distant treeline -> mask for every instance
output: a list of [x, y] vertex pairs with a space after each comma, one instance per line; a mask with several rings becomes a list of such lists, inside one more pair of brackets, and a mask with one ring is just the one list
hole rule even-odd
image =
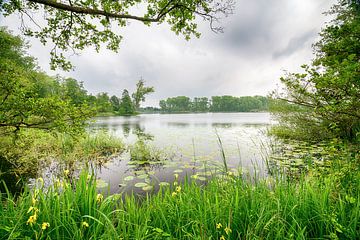
[[195, 97], [192, 101], [189, 97], [183, 96], [171, 97], [166, 99], [159, 102], [161, 112], [170, 112], [168, 113], [177, 112], [251, 112], [268, 111], [268, 98], [263, 96], [251, 96], [237, 97], [225, 95], [226, 96], [212, 96], [210, 99], [206, 97]]
[[111, 96], [106, 92], [102, 92], [95, 95], [89, 94], [83, 85], [83, 83], [71, 78], [63, 78], [59, 76], [53, 77], [48, 77], [43, 81], [38, 81], [37, 84], [38, 91], [43, 95], [49, 94], [52, 95], [59, 95], [63, 99], [67, 101], [74, 106], [87, 106], [97, 115], [135, 115], [139, 109], [140, 105], [145, 99], [145, 95], [154, 91], [153, 87], [145, 87], [142, 79], [137, 82], [135, 92], [130, 95], [127, 89], [124, 89], [120, 97], [115, 95]]

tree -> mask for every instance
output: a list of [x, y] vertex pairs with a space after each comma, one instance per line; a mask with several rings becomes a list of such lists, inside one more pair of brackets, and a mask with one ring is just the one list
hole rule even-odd
[[0, 134], [8, 134], [19, 131], [23, 128], [31, 128], [73, 132], [82, 131], [87, 119], [91, 116], [91, 112], [89, 108], [83, 105], [79, 106], [74, 105], [69, 99], [65, 99], [59, 94], [60, 90], [58, 82], [44, 73], [39, 71], [34, 60], [25, 54], [25, 45], [21, 38], [13, 36], [3, 28], [0, 28], [0, 130]]
[[124, 89], [122, 95], [120, 106], [120, 110], [119, 111], [120, 115], [133, 115], [135, 112], [135, 108], [131, 99], [129, 93], [127, 89]]
[[[50, 40], [55, 45], [51, 51], [51, 68], [60, 67], [67, 70], [72, 67], [70, 62], [65, 59], [63, 52], [67, 50], [81, 50], [88, 46], [94, 46], [97, 51], [99, 50], [101, 45], [105, 43], [108, 49], [118, 51], [122, 36], [117, 34], [113, 30], [115, 24], [121, 28], [126, 26], [131, 21], [140, 21], [147, 25], [154, 23], [162, 23], [167, 22], [175, 33], [184, 35], [187, 40], [192, 35], [199, 36], [197, 29], [196, 17], [199, 17], [209, 22], [212, 30], [216, 32], [223, 31], [217, 24], [221, 15], [226, 16], [232, 12], [234, 7], [234, 0], [133, 0], [116, 1], [110, 0], [95, 0], [91, 1], [75, 0], [70, 1], [64, 0], [11, 0], [7, 1], [0, 1], [0, 12], [6, 16], [15, 13], [19, 13], [22, 21], [22, 29], [25, 35], [37, 37], [44, 45]], [[46, 23], [43, 25], [32, 17], [36, 13], [43, 14]], [[29, 21], [35, 23], [36, 28], [32, 29], [29, 24], [25, 24]], [[137, 6], [145, 10], [137, 15], [131, 12], [139, 12]], [[28, 21], [24, 18], [27, 17]]]
[[143, 79], [141, 79], [137, 82], [136, 87], [136, 89], [134, 93], [132, 95], [133, 103], [137, 111], [140, 107], [140, 103], [144, 101], [145, 101], [145, 95], [155, 92], [154, 87], [145, 87], [144, 84], [145, 83]]
[[[178, 97], [167, 98], [166, 101], [166, 111], [173, 112], [189, 112], [191, 109], [191, 102], [189, 97], [183, 96], [176, 96]], [[161, 102], [161, 106], [165, 105], [163, 104], [165, 103]]]
[[118, 112], [120, 109], [120, 100], [117, 96], [113, 95], [112, 97], [111, 95], [110, 102], [111, 104], [114, 112]]
[[[283, 124], [284, 128], [291, 130], [297, 129], [299, 132], [303, 132], [302, 136], [305, 138], [319, 139], [331, 137], [337, 137], [346, 138], [352, 140], [360, 138], [360, 26], [360, 5], [359, 1], [353, 1], [339, 0], [338, 4], [333, 7], [329, 13], [336, 14], [336, 18], [320, 32], [321, 39], [313, 46], [316, 54], [315, 58], [310, 65], [303, 65], [304, 73], [288, 73], [280, 79], [284, 85], [284, 91], [280, 92], [274, 92], [273, 98], [278, 101], [285, 101], [291, 104], [286, 105], [277, 103], [276, 106], [281, 106], [283, 110], [276, 113]], [[298, 111], [283, 111], [284, 106], [290, 106]]]
[[194, 112], [207, 112], [209, 109], [209, 101], [207, 97], [195, 97], [192, 103], [191, 110]]
[[96, 96], [96, 103], [97, 111], [101, 113], [107, 112], [111, 112], [113, 109], [112, 105], [109, 98], [108, 93], [104, 92], [100, 93], [99, 92]]
[[70, 78], [63, 78], [59, 76], [57, 76], [57, 80], [58, 80], [61, 87], [61, 92], [65, 98], [69, 99], [71, 103], [77, 106], [79, 106], [85, 103], [88, 97], [87, 91], [85, 89], [82, 82], [78, 82], [76, 79]]

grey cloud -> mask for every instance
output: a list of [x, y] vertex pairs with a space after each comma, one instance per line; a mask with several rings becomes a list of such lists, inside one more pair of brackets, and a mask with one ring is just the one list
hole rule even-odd
[[[198, 96], [207, 96], [227, 94], [236, 95], [242, 95], [265, 94], [273, 89], [284, 68], [290, 71], [297, 71], [298, 66], [309, 61], [311, 57], [311, 50], [308, 44], [314, 41], [318, 32], [326, 19], [321, 13], [329, 9], [334, 0], [236, 0], [237, 4], [235, 14], [223, 20], [225, 34], [215, 34], [211, 32], [207, 23], [198, 23], [202, 34], [200, 39], [193, 39], [187, 42], [169, 30], [169, 26], [155, 24], [150, 27], [134, 22], [128, 27], [119, 31], [124, 37], [119, 53], [115, 53], [102, 49], [99, 54], [89, 49], [70, 59], [76, 67], [76, 71], [67, 73], [57, 72], [48, 72], [52, 75], [58, 73], [83, 81], [86, 88], [93, 94], [106, 91], [111, 95], [120, 95], [124, 88], [133, 91], [136, 81], [142, 76], [148, 85], [155, 87], [156, 92], [148, 97], [145, 105], [156, 105], [159, 99], [177, 95]], [[30, 54], [39, 59], [41, 67], [48, 71], [49, 67], [49, 50], [51, 46], [44, 47], [36, 40], [31, 42], [34, 46], [29, 50]], [[0, 25], [8, 25], [10, 29], [16, 30], [20, 23], [16, 17], [2, 18], [0, 13]]]
[[275, 59], [282, 57], [290, 56], [291, 55], [298, 50], [302, 49], [305, 45], [310, 39], [314, 39], [317, 34], [317, 33], [316, 29], [313, 29], [300, 36], [292, 38], [290, 40], [285, 48], [279, 51], [274, 52], [273, 57]]

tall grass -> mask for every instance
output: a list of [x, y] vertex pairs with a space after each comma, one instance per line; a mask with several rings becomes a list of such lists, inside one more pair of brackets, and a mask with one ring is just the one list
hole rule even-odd
[[[65, 174], [63, 181], [55, 181], [55, 185], [48, 189], [42, 188], [42, 180], [38, 180], [36, 189], [26, 191], [16, 200], [8, 193], [0, 206], [0, 238], [5, 239], [180, 239], [356, 239], [360, 236], [360, 190], [359, 185], [360, 173], [358, 165], [349, 163], [340, 175], [331, 173], [324, 175], [310, 174], [295, 182], [282, 180], [266, 179], [252, 183], [233, 176], [217, 177], [208, 182], [206, 186], [200, 187], [197, 183], [186, 180], [183, 184], [169, 187], [162, 187], [158, 193], [141, 198], [134, 195], [121, 196], [116, 194], [103, 199], [97, 192], [95, 177], [83, 172], [77, 181], [71, 186]], [[29, 218], [37, 214], [36, 222], [30, 225]], [[49, 223], [49, 227], [41, 228], [43, 223]], [[350, 188], [345, 187], [350, 184]]]

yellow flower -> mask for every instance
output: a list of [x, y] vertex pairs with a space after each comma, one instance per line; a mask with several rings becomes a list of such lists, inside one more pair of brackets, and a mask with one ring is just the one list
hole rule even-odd
[[174, 197], [178, 194], [176, 192], [172, 192], [172, 197]]
[[42, 228], [41, 226], [42, 230], [46, 230], [49, 226], [50, 228], [50, 224], [47, 222], [43, 222], [42, 224]]
[[35, 214], [31, 216], [30, 215], [29, 219], [28, 219], [26, 224], [29, 225], [29, 223], [31, 227], [34, 223], [35, 223], [37, 219], [37, 215]]
[[234, 172], [229, 171], [228, 170], [228, 175], [231, 176], [235, 175], [232, 173]]
[[225, 238], [226, 237], [222, 236], [221, 235], [220, 240], [225, 240]]
[[35, 212], [35, 215], [39, 210], [39, 209], [35, 207], [31, 206], [28, 210], [27, 213], [29, 213], [33, 211]]
[[103, 199], [103, 195], [101, 194], [97, 194], [96, 199], [96, 200], [99, 204]]
[[217, 230], [218, 229], [222, 228], [222, 224], [221, 223], [217, 223], [216, 226]]
[[174, 175], [175, 179], [178, 179], [179, 176], [176, 172]]
[[36, 205], [37, 199], [33, 197], [32, 198], [32, 204], [33, 206]]
[[30, 213], [33, 209], [34, 211], [34, 207], [32, 206], [28, 209], [27, 213]]
[[84, 220], [81, 224], [84, 228], [88, 228], [89, 226], [89, 224], [85, 221]]
[[232, 230], [228, 227], [227, 227], [223, 230], [225, 231], [228, 236], [230, 232], [231, 234]]
[[176, 187], [176, 192], [180, 193], [181, 191], [181, 186], [177, 186], [179, 187]]
[[70, 171], [67, 169], [64, 170], [64, 175], [67, 176], [69, 175]]

